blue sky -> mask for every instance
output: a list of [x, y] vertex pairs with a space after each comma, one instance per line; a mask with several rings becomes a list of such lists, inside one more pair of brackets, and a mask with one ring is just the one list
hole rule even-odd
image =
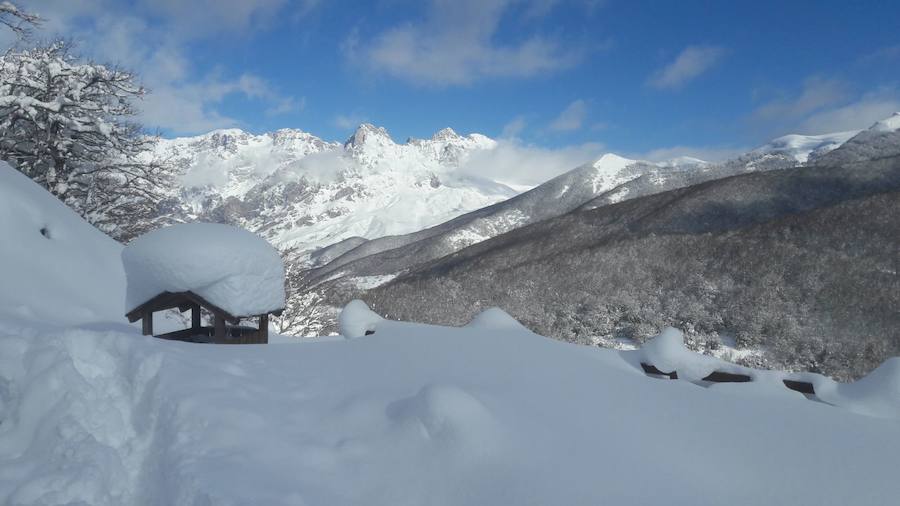
[[786, 133], [819, 133], [862, 128], [900, 108], [900, 2], [777, 1], [473, 0], [376, 0], [369, 2], [314, 0], [133, 0], [23, 0], [18, 3], [48, 19], [40, 36], [63, 34], [77, 40], [84, 55], [133, 68], [153, 92], [144, 103], [144, 122], [168, 135], [197, 133], [231, 126], [259, 132], [285, 127], [300, 128], [331, 140], [344, 140], [362, 120], [386, 127], [398, 142], [410, 136], [424, 137], [447, 125], [463, 133], [478, 132], [548, 149], [589, 149], [656, 158], [686, 154], [719, 158]]

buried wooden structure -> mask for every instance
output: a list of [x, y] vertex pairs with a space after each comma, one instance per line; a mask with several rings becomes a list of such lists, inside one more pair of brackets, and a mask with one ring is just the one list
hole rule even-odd
[[[732, 373], [720, 371], [714, 371], [701, 380], [714, 383], [736, 382], [740, 383], [753, 381], [749, 375]], [[781, 382], [789, 389], [808, 395], [815, 395], [814, 387], [812, 383], [804, 381], [788, 380], [786, 379]], [[643, 362], [639, 363], [646, 375], [658, 377], [666, 377], [670, 379], [678, 379], [677, 371], [665, 372], [661, 371], [654, 365]]]
[[[279, 317], [283, 310], [257, 315], [233, 315], [206, 300], [202, 297], [190, 291], [182, 292], [163, 292], [125, 314], [130, 322], [142, 320], [142, 334], [153, 335], [158, 338], [191, 342], [225, 344], [268, 344], [268, 327], [269, 313]], [[191, 328], [161, 334], [153, 334], [153, 313], [176, 308], [183, 312], [191, 310]], [[213, 315], [213, 327], [202, 327], [201, 309], [205, 309]], [[239, 326], [241, 319], [253, 317], [258, 318], [258, 327]]]

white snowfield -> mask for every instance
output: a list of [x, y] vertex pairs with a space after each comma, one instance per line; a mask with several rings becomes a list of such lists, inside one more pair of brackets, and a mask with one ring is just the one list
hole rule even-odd
[[268, 242], [251, 232], [227, 225], [207, 223], [188, 223], [175, 225], [155, 230], [135, 239], [121, 252], [127, 280], [127, 311], [133, 309], [163, 292], [191, 291], [234, 316], [253, 316], [284, 308], [284, 266], [280, 255]]
[[[900, 496], [896, 467], [900, 453], [900, 425], [897, 418], [876, 418], [808, 399], [771, 381], [703, 387], [689, 381], [653, 379], [641, 373], [640, 361], [650, 359], [686, 374], [703, 374], [706, 361], [682, 350], [679, 333], [669, 330], [643, 350], [621, 352], [558, 342], [527, 332], [498, 310], [491, 310], [466, 328], [449, 328], [380, 320], [374, 323], [375, 334], [351, 340], [287, 340], [295, 344], [224, 346], [161, 341], [132, 332], [0, 326], [0, 504], [183, 505], [461, 505], [531, 504], [814, 505], [890, 505]], [[889, 397], [896, 416], [898, 369], [893, 361], [869, 387]], [[367, 316], [358, 304], [347, 317]]]
[[769, 153], [775, 153], [784, 154], [792, 157], [800, 163], [806, 163], [813, 154], [821, 155], [839, 147], [851, 138], [858, 134], [861, 130], [856, 130], [818, 135], [806, 135], [790, 134], [775, 139], [753, 151], [760, 154]]
[[123, 320], [125, 281], [120, 257], [122, 246], [87, 223], [51, 194], [4, 162], [0, 161], [0, 283], [0, 319], [47, 320], [69, 325], [104, 320]]

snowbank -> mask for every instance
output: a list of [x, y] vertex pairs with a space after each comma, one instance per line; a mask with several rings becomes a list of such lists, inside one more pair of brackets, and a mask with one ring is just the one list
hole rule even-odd
[[357, 299], [348, 303], [341, 312], [338, 319], [340, 334], [348, 339], [362, 337], [368, 332], [374, 332], [378, 323], [384, 320], [382, 317], [370, 309], [363, 301]]
[[828, 377], [812, 373], [793, 373], [747, 368], [712, 357], [698, 354], [687, 349], [683, 341], [683, 334], [675, 328], [666, 328], [658, 335], [648, 341], [641, 349], [624, 353], [635, 363], [646, 363], [654, 366], [663, 373], [677, 372], [679, 379], [698, 383], [715, 371], [745, 375], [750, 378], [751, 382], [711, 385], [718, 391], [728, 390], [737, 394], [798, 397], [803, 398], [802, 394], [787, 389], [783, 380], [806, 382], [813, 386], [817, 400], [860, 414], [884, 418], [900, 419], [900, 358], [889, 359], [868, 375], [853, 383], [839, 383]]
[[284, 308], [284, 264], [278, 252], [263, 239], [250, 232], [226, 225], [205, 223], [192, 223], [171, 226], [153, 231], [134, 240], [121, 253], [127, 279], [127, 311], [131, 310], [163, 292], [191, 291], [234, 316], [254, 316]]
[[102, 321], [124, 321], [125, 278], [120, 259], [122, 246], [93, 227], [45, 190], [4, 162], [0, 162], [0, 264], [3, 268], [0, 278], [0, 318], [68, 325]]
[[[301, 504], [438, 505], [553, 504], [798, 505], [883, 505], [896, 503], [900, 488], [895, 476], [900, 446], [900, 424], [794, 396], [775, 395], [784, 388], [759, 384], [757, 395], [737, 395], [739, 385], [703, 388], [690, 382], [650, 379], [634, 364], [635, 354], [561, 343], [523, 331], [497, 332], [488, 328], [446, 328], [380, 320], [369, 338], [271, 346], [202, 346], [144, 338], [132, 332], [38, 331], [0, 327], [0, 504], [39, 504], [296, 505]], [[870, 391], [897, 387], [898, 361], [889, 361], [881, 371], [855, 386]], [[652, 353], [657, 358], [686, 359], [670, 331]]]

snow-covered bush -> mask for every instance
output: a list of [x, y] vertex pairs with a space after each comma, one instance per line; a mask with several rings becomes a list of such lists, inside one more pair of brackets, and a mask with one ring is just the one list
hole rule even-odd
[[72, 53], [70, 44], [62, 41], [33, 49], [8, 51], [0, 60], [0, 158], [35, 180], [100, 228], [119, 238], [129, 238], [139, 233], [134, 224], [144, 222], [143, 217], [153, 216], [170, 172], [164, 163], [148, 158], [147, 151], [156, 139], [144, 135], [139, 124], [130, 120], [137, 112], [133, 102], [145, 93], [132, 73], [101, 64], [80, 62]]

